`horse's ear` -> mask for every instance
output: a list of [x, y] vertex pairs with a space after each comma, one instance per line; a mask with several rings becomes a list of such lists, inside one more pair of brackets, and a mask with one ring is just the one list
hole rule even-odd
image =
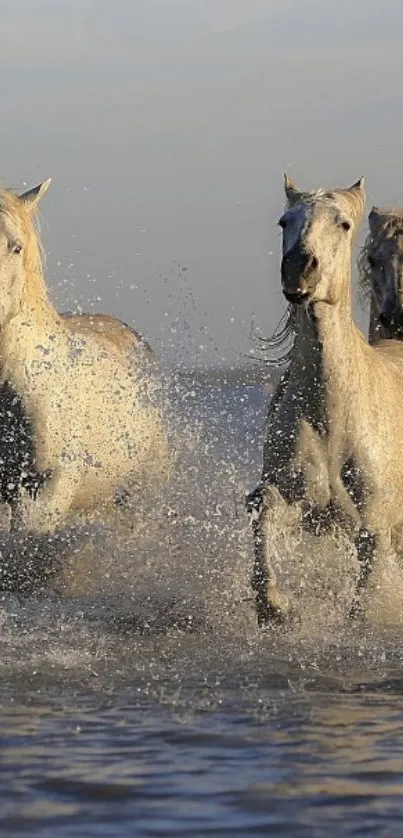
[[342, 194], [348, 199], [348, 203], [356, 223], [357, 224], [361, 219], [365, 206], [364, 178], [362, 177], [351, 186], [342, 190]]
[[364, 193], [364, 188], [365, 180], [363, 176], [362, 176], [351, 186], [349, 187], [347, 191], [352, 191], [350, 192], [358, 191]]
[[365, 177], [361, 177], [353, 184], [349, 187], [342, 190], [347, 196], [359, 201], [364, 207], [365, 201], [364, 178]]
[[19, 196], [20, 200], [24, 203], [27, 208], [31, 212], [35, 211], [37, 205], [41, 199], [48, 189], [51, 183], [51, 178], [49, 178], [37, 186], [23, 193]]
[[292, 180], [286, 172], [284, 175], [284, 188], [286, 197], [289, 204], [291, 206], [301, 200], [302, 194], [301, 190], [297, 187], [296, 183]]

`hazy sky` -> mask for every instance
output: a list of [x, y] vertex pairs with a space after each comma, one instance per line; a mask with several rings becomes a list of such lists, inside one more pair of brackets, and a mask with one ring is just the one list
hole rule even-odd
[[56, 305], [110, 311], [137, 325], [165, 356], [194, 363], [236, 362], [247, 349], [251, 318], [269, 333], [285, 308], [279, 286], [279, 234], [276, 222], [283, 206], [282, 173], [286, 169], [303, 187], [346, 185], [365, 174], [369, 203], [403, 205], [403, 5], [401, 0], [191, 0], [12, 0], [2, 3], [0, 81], [2, 140], [1, 178], [6, 185], [21, 186], [52, 176], [53, 184], [42, 205], [42, 232], [48, 256], [47, 275]]

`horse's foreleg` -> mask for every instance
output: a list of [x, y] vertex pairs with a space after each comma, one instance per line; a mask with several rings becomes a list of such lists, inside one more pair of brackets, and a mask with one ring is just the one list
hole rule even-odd
[[266, 487], [259, 487], [248, 495], [246, 501], [246, 507], [250, 517], [254, 539], [254, 550], [255, 554], [253, 576], [251, 582], [255, 595], [258, 624], [262, 625], [271, 622], [282, 624], [288, 615], [290, 605], [288, 597], [280, 592], [278, 588], [274, 569], [269, 557], [268, 531], [269, 527], [269, 516], [273, 514], [273, 509], [270, 503], [269, 493]]
[[11, 510], [11, 530], [15, 531], [21, 528], [35, 533], [48, 533], [54, 531], [65, 519], [71, 507], [73, 499], [77, 489], [79, 474], [76, 468], [70, 466], [54, 470], [45, 484], [38, 492], [35, 499], [23, 493], [17, 502]]
[[361, 615], [363, 608], [363, 597], [370, 587], [372, 592], [382, 585], [383, 571], [389, 566], [395, 566], [396, 559], [391, 546], [391, 535], [390, 530], [372, 531], [368, 528], [361, 528], [355, 540], [359, 565], [359, 570], [354, 597], [350, 612], [350, 616], [354, 618]]
[[354, 619], [358, 617], [362, 612], [362, 593], [367, 583], [368, 579], [373, 567], [376, 540], [374, 535], [365, 528], [361, 528], [355, 539], [355, 545], [357, 553], [357, 557], [359, 562], [359, 569], [353, 601], [350, 610], [350, 617]]
[[[345, 527], [351, 534], [359, 532], [357, 539], [357, 552], [362, 542], [362, 548], [365, 554], [367, 543], [367, 537], [370, 527], [366, 528], [362, 528], [362, 519], [359, 511], [343, 482], [340, 472], [334, 472], [332, 468], [330, 475], [331, 495], [333, 503]], [[362, 536], [360, 534], [362, 529]]]

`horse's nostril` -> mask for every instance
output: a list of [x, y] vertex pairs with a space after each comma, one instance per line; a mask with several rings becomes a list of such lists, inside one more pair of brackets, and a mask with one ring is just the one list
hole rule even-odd
[[317, 257], [311, 254], [309, 254], [306, 259], [306, 261], [305, 268], [306, 272], [312, 272], [317, 270], [318, 268], [319, 263]]

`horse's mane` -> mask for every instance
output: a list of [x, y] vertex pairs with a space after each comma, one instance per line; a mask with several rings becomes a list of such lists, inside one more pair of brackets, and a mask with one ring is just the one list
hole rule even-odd
[[280, 367], [290, 362], [294, 345], [295, 329], [295, 306], [290, 304], [281, 318], [273, 333], [270, 337], [263, 337], [253, 332], [251, 336], [251, 341], [255, 350], [259, 352], [263, 360], [267, 365], [275, 368]]
[[26, 297], [29, 308], [40, 318], [44, 308], [51, 309], [51, 305], [48, 300], [47, 290], [42, 271], [43, 249], [36, 220], [25, 206], [17, 193], [12, 190], [1, 187], [0, 192], [0, 216], [7, 216], [12, 220], [17, 220], [20, 226], [23, 240], [23, 260], [26, 277]]
[[357, 265], [359, 281], [359, 289], [364, 301], [368, 300], [371, 296], [371, 269], [368, 260], [369, 249], [374, 245], [374, 237], [369, 232], [360, 251], [357, 261]]
[[403, 228], [403, 209], [393, 209], [386, 211], [381, 215], [375, 231], [370, 230], [361, 249], [357, 262], [359, 278], [359, 287], [364, 300], [370, 298], [371, 294], [371, 268], [368, 259], [369, 254], [372, 249], [377, 247], [386, 238], [394, 235], [397, 230]]

